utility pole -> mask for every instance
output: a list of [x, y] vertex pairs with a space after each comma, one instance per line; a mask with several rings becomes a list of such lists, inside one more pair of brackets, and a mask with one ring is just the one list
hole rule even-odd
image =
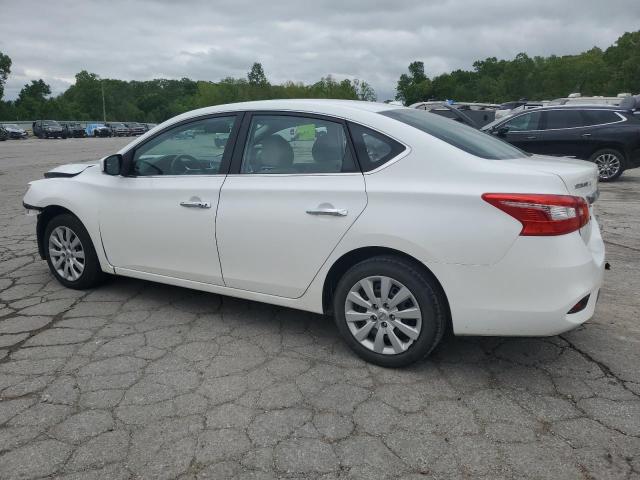
[[103, 118], [103, 122], [106, 123], [106, 110], [105, 105], [104, 88], [104, 84], [102, 80], [101, 79], [101, 84], [102, 100]]

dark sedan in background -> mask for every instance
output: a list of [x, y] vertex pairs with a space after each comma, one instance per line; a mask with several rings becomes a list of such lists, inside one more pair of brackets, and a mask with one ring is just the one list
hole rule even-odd
[[67, 138], [81, 138], [86, 136], [85, 128], [79, 123], [75, 122], [61, 122], [61, 125], [65, 134]]
[[129, 122], [131, 123], [126, 123], [125, 125], [129, 130], [129, 134], [135, 136], [144, 134], [147, 131], [146, 126], [136, 122]]
[[28, 134], [26, 130], [20, 127], [16, 124], [3, 124], [2, 126], [7, 134], [9, 139], [24, 139], [28, 137]]
[[640, 116], [631, 109], [607, 106], [571, 105], [560, 105], [539, 108], [521, 112], [502, 118], [482, 127], [483, 131], [497, 136], [527, 152], [544, 155], [565, 156], [591, 161], [598, 165], [600, 181], [611, 181], [617, 179], [625, 170], [640, 167]]
[[111, 122], [103, 124], [108, 128], [109, 128], [111, 132], [111, 136], [129, 136], [130, 132], [129, 128], [123, 123], [117, 122]]
[[56, 120], [38, 120], [32, 123], [32, 128], [33, 134], [39, 138], [67, 138], [63, 128]]

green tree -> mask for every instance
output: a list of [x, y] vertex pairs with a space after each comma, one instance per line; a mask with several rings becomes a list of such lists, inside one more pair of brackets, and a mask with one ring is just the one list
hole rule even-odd
[[247, 76], [249, 84], [253, 86], [258, 86], [263, 87], [269, 85], [269, 83], [263, 69], [261, 63], [255, 62], [252, 66], [250, 71], [248, 72]]
[[355, 89], [358, 100], [369, 101], [377, 101], [377, 96], [375, 91], [366, 81], [362, 81], [358, 79], [354, 79], [352, 83]]
[[11, 67], [12, 63], [11, 58], [7, 55], [1, 52], [0, 53], [0, 100], [2, 100], [4, 92], [4, 86], [9, 75], [11, 71]]
[[420, 61], [414, 61], [408, 66], [409, 74], [402, 74], [397, 82], [396, 95], [396, 100], [400, 100], [406, 105], [410, 105], [417, 102], [427, 100], [431, 94], [431, 82], [424, 72], [424, 63]]
[[51, 94], [50, 86], [41, 79], [32, 81], [24, 86], [20, 92], [18, 97], [15, 103], [17, 114], [20, 119], [26, 119], [43, 117], [47, 111], [47, 96]]

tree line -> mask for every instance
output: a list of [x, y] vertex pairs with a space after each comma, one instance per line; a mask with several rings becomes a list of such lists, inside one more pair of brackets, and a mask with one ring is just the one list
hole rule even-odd
[[[103, 119], [103, 91], [107, 121], [133, 121], [159, 123], [178, 114], [200, 107], [243, 101], [282, 98], [322, 98], [355, 99], [370, 101], [376, 100], [375, 90], [366, 82], [358, 79], [337, 81], [329, 75], [312, 84], [288, 82], [278, 85], [269, 82], [260, 63], [254, 63], [246, 78], [226, 78], [217, 82], [195, 81], [185, 78], [179, 80], [157, 79], [146, 81], [130, 81], [102, 78], [93, 73], [82, 71], [75, 75], [75, 83], [62, 93], [51, 97], [51, 88], [41, 79], [32, 81], [23, 87], [15, 101], [0, 101], [0, 120], [4, 121], [27, 120], [42, 118], [51, 119], [98, 120]], [[0, 52], [0, 100], [4, 83], [10, 73], [11, 60]]]
[[597, 95], [614, 96], [621, 92], [640, 93], [640, 31], [625, 33], [611, 46], [603, 50], [596, 47], [577, 55], [551, 56], [547, 57], [537, 56], [531, 57], [521, 52], [511, 60], [498, 60], [495, 56], [474, 62], [472, 70], [457, 70], [430, 78], [425, 73], [423, 62], [417, 61], [410, 63], [407, 73], [401, 75], [397, 83], [396, 98], [407, 105], [421, 101], [452, 99], [459, 101], [500, 103], [523, 98], [538, 100], [566, 97], [570, 93], [579, 91], [583, 95]]

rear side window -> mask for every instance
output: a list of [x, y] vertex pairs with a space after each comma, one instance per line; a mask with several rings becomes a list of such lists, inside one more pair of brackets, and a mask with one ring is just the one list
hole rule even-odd
[[546, 116], [546, 130], [555, 129], [559, 129], [580, 127], [584, 125], [581, 113], [579, 110], [570, 110], [550, 110], [545, 112]]
[[619, 115], [612, 111], [602, 110], [583, 110], [582, 113], [584, 120], [585, 125], [599, 125], [618, 122], [622, 120]]
[[349, 127], [359, 162], [363, 171], [370, 171], [375, 169], [392, 159], [405, 150], [404, 146], [398, 142], [380, 133], [357, 124], [349, 123]]
[[407, 124], [466, 152], [481, 158], [498, 160], [503, 159], [526, 158], [527, 154], [507, 143], [479, 130], [449, 119], [428, 112], [406, 108], [380, 112], [380, 114]]

